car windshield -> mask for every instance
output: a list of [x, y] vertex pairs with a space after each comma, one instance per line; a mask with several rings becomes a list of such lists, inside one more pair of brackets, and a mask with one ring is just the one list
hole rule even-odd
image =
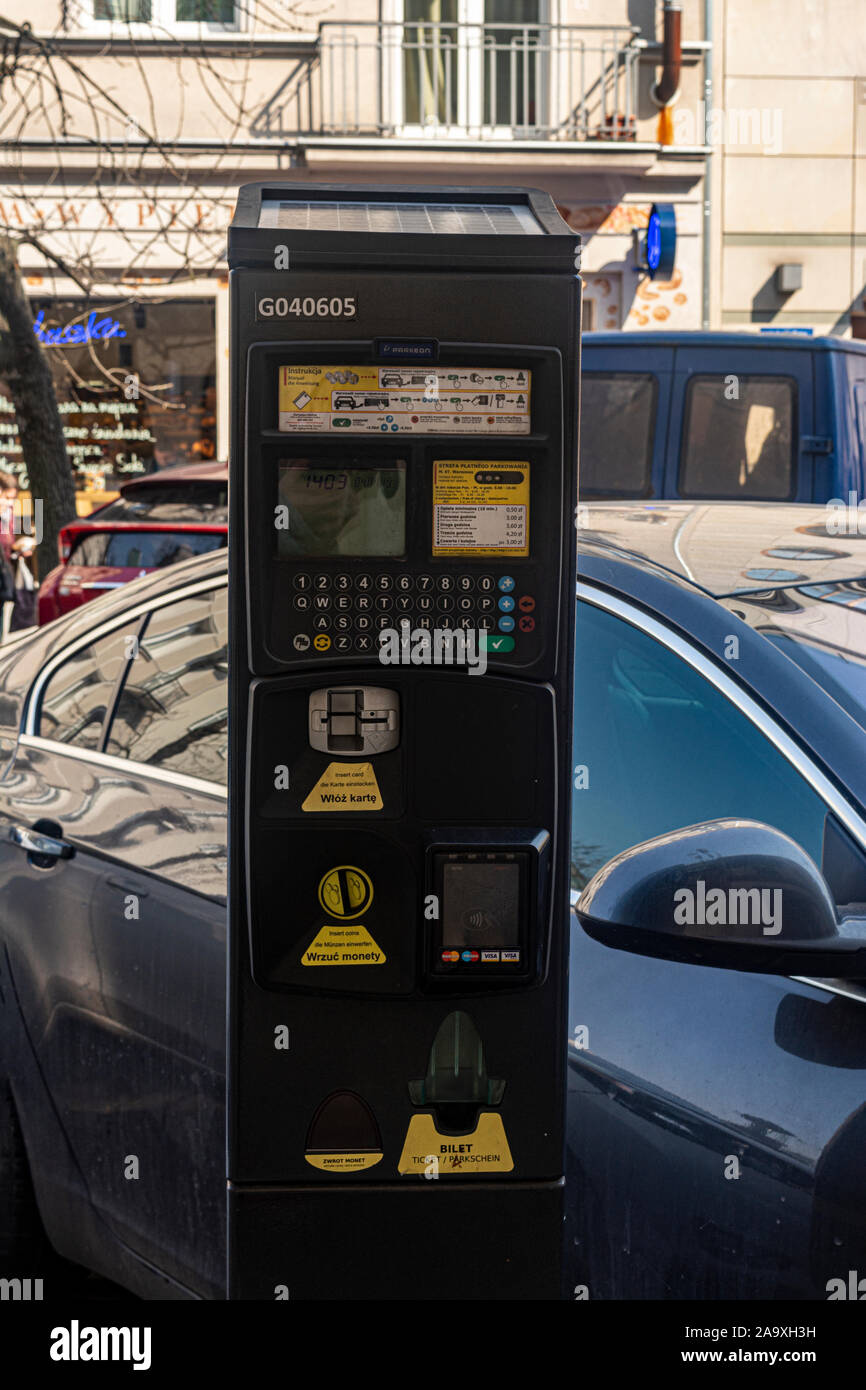
[[133, 531], [129, 530], [80, 536], [73, 547], [69, 559], [69, 564], [90, 567], [100, 566], [157, 569], [221, 548], [227, 542], [225, 533], [197, 533], [193, 531]]

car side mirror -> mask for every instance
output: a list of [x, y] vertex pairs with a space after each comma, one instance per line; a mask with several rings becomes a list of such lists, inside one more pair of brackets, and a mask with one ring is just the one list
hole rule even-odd
[[607, 863], [584, 888], [575, 907], [580, 923], [591, 937], [615, 948], [662, 959], [770, 974], [853, 978], [866, 976], [866, 918], [838, 916], [828, 886], [812, 860], [792, 839], [767, 825], [747, 820], [725, 819], [705, 822], [659, 836], [628, 849]]

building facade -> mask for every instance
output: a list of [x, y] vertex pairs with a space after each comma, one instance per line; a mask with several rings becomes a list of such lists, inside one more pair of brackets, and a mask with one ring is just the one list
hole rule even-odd
[[[225, 457], [228, 436], [226, 227], [240, 183], [271, 178], [338, 183], [528, 184], [546, 189], [584, 240], [585, 320], [587, 329], [789, 328], [860, 335], [866, 270], [866, 34], [860, 0], [683, 0], [674, 101], [662, 111], [654, 94], [666, 59], [664, 6], [656, 0], [340, 0], [336, 6], [301, 0], [29, 0], [16, 0], [11, 17], [31, 30], [9, 29], [0, 114], [5, 170], [0, 189], [0, 228], [25, 238], [19, 256], [40, 335], [49, 348], [84, 510], [115, 490], [123, 477], [170, 462]], [[660, 202], [673, 208], [678, 233], [671, 278], [651, 280], [642, 268], [649, 209]], [[0, 402], [0, 467], [23, 468], [11, 406]]]

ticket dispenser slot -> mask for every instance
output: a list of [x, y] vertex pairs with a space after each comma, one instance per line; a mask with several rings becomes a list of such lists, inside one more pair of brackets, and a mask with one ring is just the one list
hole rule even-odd
[[578, 241], [547, 195], [520, 189], [331, 188], [290, 183], [242, 188], [229, 236], [232, 396], [230, 598], [228, 1193], [228, 1296], [233, 1299], [393, 1299], [530, 1299], [559, 1297], [563, 1204], [575, 505], [580, 303]]

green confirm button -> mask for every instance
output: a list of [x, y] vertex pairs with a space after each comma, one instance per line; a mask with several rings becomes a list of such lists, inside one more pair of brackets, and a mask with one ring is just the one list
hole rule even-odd
[[481, 633], [484, 640], [484, 650], [494, 653], [507, 653], [513, 651], [515, 646], [515, 641], [512, 636], [487, 633]]

